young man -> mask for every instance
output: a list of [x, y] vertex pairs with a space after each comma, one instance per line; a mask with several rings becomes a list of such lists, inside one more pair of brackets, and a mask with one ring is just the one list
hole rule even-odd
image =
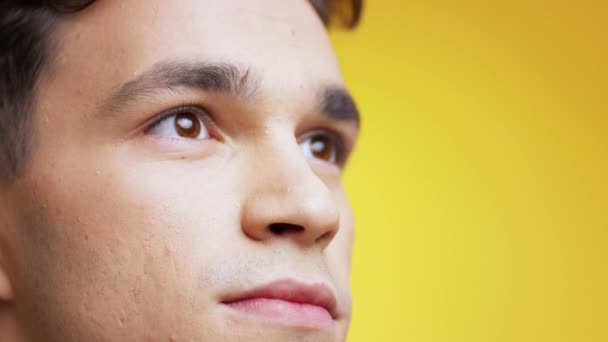
[[354, 26], [361, 10], [361, 1], [251, 0], [178, 0], [1, 1], [0, 4], [0, 341], [344, 341], [351, 313], [349, 269], [353, 232], [353, 219], [341, 183], [341, 173], [357, 136], [359, 118], [355, 105], [345, 89], [323, 23], [340, 14], [347, 25]]

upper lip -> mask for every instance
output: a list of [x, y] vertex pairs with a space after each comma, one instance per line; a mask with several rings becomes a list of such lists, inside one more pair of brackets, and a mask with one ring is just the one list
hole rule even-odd
[[335, 320], [337, 317], [337, 302], [336, 297], [328, 286], [322, 283], [309, 284], [289, 279], [276, 281], [229, 297], [221, 302], [225, 304], [229, 304], [241, 301], [259, 298], [276, 299], [297, 303], [314, 305], [322, 307], [326, 309]]

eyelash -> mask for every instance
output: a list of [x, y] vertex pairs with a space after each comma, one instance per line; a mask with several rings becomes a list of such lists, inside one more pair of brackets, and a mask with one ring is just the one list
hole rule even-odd
[[[197, 114], [208, 131], [210, 137], [213, 138], [216, 136], [213, 129], [213, 119], [207, 110], [196, 104], [190, 103], [186, 103], [159, 115], [145, 126], [144, 133], [145, 134], [156, 128], [165, 120], [173, 116], [187, 112], [193, 113]], [[318, 128], [313, 128], [303, 135], [306, 138], [310, 138], [317, 134], [322, 134], [328, 136], [336, 148], [336, 159], [335, 164], [341, 167], [345, 164], [347, 157], [347, 150], [344, 135], [334, 129], [317, 127]]]
[[307, 139], [308, 139], [318, 134], [326, 135], [335, 147], [336, 151], [335, 164], [341, 167], [343, 166], [346, 160], [347, 155], [347, 151], [346, 147], [345, 140], [342, 135], [338, 132], [334, 130], [326, 128], [317, 128], [310, 130], [302, 136]]
[[149, 123], [145, 126], [144, 133], [145, 134], [149, 133], [153, 129], [158, 127], [163, 121], [173, 116], [184, 113], [193, 113], [198, 116], [209, 131], [210, 136], [213, 136], [211, 129], [210, 124], [211, 119], [209, 114], [206, 110], [195, 105], [189, 104], [185, 104], [170, 110], [161, 114], [155, 118]]

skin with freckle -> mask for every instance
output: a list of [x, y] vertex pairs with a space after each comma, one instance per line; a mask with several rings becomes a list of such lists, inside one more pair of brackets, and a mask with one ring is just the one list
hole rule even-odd
[[[354, 221], [341, 181], [344, 163], [355, 142], [358, 126], [337, 109], [323, 114], [323, 95], [330, 89], [342, 89], [344, 85], [324, 25], [307, 0], [148, 0], [105, 0], [63, 18], [54, 29], [54, 58], [38, 81], [31, 134], [36, 138], [24, 173], [14, 181], [0, 186], [0, 226], [0, 291], [8, 294], [0, 308], [0, 341], [30, 341], [345, 341], [351, 314], [349, 273]], [[311, 315], [320, 312], [331, 321], [320, 328], [271, 321], [226, 306], [222, 301], [235, 294], [284, 278], [307, 284], [325, 284], [337, 301], [332, 316], [318, 306], [300, 310]], [[196, 70], [232, 70], [224, 65], [236, 67], [235, 78], [247, 91], [182, 84], [189, 76], [211, 77]], [[178, 83], [159, 89], [128, 82], [155, 79], [143, 77], [164, 68], [171, 71], [193, 66]]]

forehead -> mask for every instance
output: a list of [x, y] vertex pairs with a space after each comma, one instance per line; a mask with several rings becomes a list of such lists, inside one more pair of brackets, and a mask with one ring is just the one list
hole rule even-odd
[[54, 74], [63, 79], [65, 84], [77, 84], [79, 93], [95, 88], [102, 92], [102, 85], [115, 87], [164, 60], [186, 60], [231, 63], [250, 68], [262, 76], [261, 85], [266, 90], [301, 90], [322, 83], [338, 84], [342, 82], [326, 31], [309, 2], [305, 0], [147, 0], [99, 0], [93, 5], [84, 11], [66, 16], [61, 22], [56, 33], [58, 52], [53, 64]]

